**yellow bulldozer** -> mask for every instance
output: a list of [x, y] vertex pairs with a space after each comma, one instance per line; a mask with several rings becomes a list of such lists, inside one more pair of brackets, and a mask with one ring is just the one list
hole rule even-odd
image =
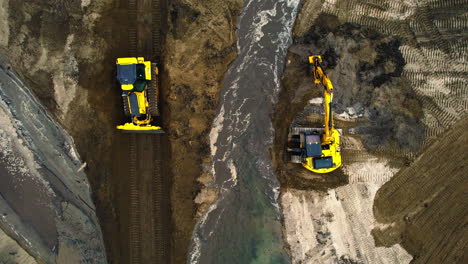
[[126, 57], [117, 59], [117, 79], [120, 84], [122, 95], [124, 112], [126, 116], [131, 118], [130, 122], [117, 126], [117, 128], [125, 132], [144, 133], [164, 133], [160, 126], [153, 125], [155, 117], [159, 116], [158, 99], [159, 99], [158, 74], [159, 74], [157, 65], [149, 61], [145, 61], [144, 57]]
[[291, 127], [288, 137], [289, 146], [287, 150], [291, 155], [291, 162], [296, 163], [301, 163], [304, 168], [316, 173], [328, 173], [334, 171], [342, 165], [340, 142], [341, 132], [334, 127], [333, 114], [331, 102], [333, 98], [333, 86], [331, 81], [325, 74], [321, 64], [323, 58], [319, 55], [309, 56], [309, 62], [312, 66], [312, 72], [315, 85], [321, 84], [324, 89], [323, 105], [324, 107], [324, 123], [323, 128]]

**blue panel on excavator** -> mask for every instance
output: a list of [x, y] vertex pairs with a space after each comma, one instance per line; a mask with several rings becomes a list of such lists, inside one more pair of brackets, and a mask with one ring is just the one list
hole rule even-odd
[[129, 65], [117, 65], [117, 78], [121, 85], [122, 84], [134, 84], [136, 80], [137, 76], [136, 75], [136, 66], [135, 64], [131, 64]]
[[332, 168], [333, 166], [333, 164], [332, 157], [324, 157], [322, 158], [315, 158], [313, 159], [313, 163], [314, 169]]
[[139, 109], [137, 97], [135, 93], [131, 93], [127, 96], [129, 96], [130, 106], [132, 116], [135, 116], [140, 117], [141, 113], [140, 115]]
[[305, 134], [305, 140], [306, 156], [309, 157], [320, 157], [322, 154], [322, 150], [321, 146], [320, 137], [319, 135], [310, 135]]

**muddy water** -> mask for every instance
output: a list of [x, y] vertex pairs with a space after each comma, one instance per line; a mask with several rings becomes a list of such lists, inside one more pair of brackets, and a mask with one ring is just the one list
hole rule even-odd
[[272, 168], [269, 150], [273, 141], [273, 131], [271, 119], [274, 104], [277, 100], [286, 52], [291, 42], [291, 31], [300, 1], [277, 1], [269, 0], [260, 2], [254, 1], [246, 2], [238, 23], [237, 42], [238, 56], [229, 69], [224, 79], [217, 116], [210, 134], [213, 163], [212, 171], [215, 176], [215, 187], [220, 188], [220, 198], [201, 219], [196, 227], [189, 256], [189, 263], [289, 263], [283, 244], [279, 210], [277, 202], [279, 183]]

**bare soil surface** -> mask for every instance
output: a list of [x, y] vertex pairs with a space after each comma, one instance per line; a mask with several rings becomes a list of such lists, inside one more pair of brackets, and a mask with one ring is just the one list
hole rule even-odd
[[119, 91], [115, 78], [115, 57], [128, 56], [129, 44], [128, 40], [127, 11], [126, 1], [72, 2], [53, 2], [45, 1], [10, 1], [9, 9], [16, 12], [9, 12], [10, 32], [18, 32], [10, 36], [7, 47], [13, 67], [21, 74], [28, 85], [47, 108], [65, 127], [74, 139], [82, 159], [88, 165], [85, 169], [93, 191], [93, 195], [105, 240], [109, 263], [122, 263], [121, 255], [128, 250], [123, 249], [121, 243], [129, 240], [123, 231], [129, 227], [120, 225], [119, 217], [127, 214], [120, 206], [120, 188], [126, 182], [120, 177], [112, 177], [113, 159], [112, 145], [121, 135], [114, 126], [124, 121]]
[[468, 142], [466, 135], [466, 127], [468, 127], [468, 119], [466, 115], [460, 122], [450, 129], [446, 133], [430, 146], [425, 151], [414, 163], [400, 171], [378, 191], [375, 199], [374, 212], [376, 219], [383, 227], [374, 228], [373, 233], [377, 244], [383, 246], [389, 246], [396, 243], [402, 244], [414, 257], [413, 263], [466, 263], [468, 259], [468, 231], [466, 227], [468, 219], [468, 206], [466, 202], [466, 189], [468, 185], [468, 170], [466, 163], [468, 156], [466, 149]]
[[209, 205], [215, 200], [217, 191], [209, 188], [204, 188], [212, 179], [210, 165], [209, 133], [218, 101], [218, 96], [224, 74], [229, 64], [236, 57], [236, 20], [242, 6], [242, 1], [238, 0], [222, 1], [185, 1], [173, 0], [170, 6], [169, 26], [164, 51], [165, 60], [163, 77], [163, 98], [162, 103], [164, 128], [168, 133], [171, 146], [171, 155], [170, 166], [172, 170], [172, 195], [171, 200], [174, 225], [173, 240], [173, 263], [185, 263], [192, 233], [196, 220]]
[[[466, 262], [464, 234], [460, 234], [466, 222], [464, 203], [460, 192], [464, 184], [456, 170], [463, 170], [463, 153], [452, 152], [459, 157], [429, 161], [428, 157], [437, 158], [435, 147], [428, 147], [451, 133], [448, 129], [463, 120], [467, 113], [466, 64], [466, 54], [467, 33], [462, 33], [467, 24], [462, 15], [466, 10], [466, 1], [429, 1], [415, 6], [403, 1], [340, 1], [328, 2], [305, 0], [294, 30], [296, 40], [290, 50], [283, 79], [284, 86], [275, 118], [276, 139], [273, 154], [283, 188], [281, 197], [285, 224], [284, 232], [294, 263], [408, 263], [413, 258], [414, 263], [441, 263], [444, 256], [456, 263]], [[336, 127], [343, 129], [343, 168], [325, 176], [308, 173], [299, 165], [287, 164], [284, 151], [288, 127], [292, 125], [320, 127], [322, 111], [320, 102], [321, 90], [313, 88], [306, 56], [319, 53], [325, 57], [325, 68], [335, 87]], [[431, 169], [432, 165], [454, 173], [448, 177]], [[392, 185], [393, 177], [401, 168], [408, 177], [398, 176], [399, 180]], [[417, 219], [408, 218], [400, 220], [413, 211]], [[425, 209], [424, 202], [427, 198], [427, 208], [433, 204], [435, 210]], [[388, 180], [381, 193], [376, 191]], [[437, 146], [448, 151], [455, 146], [450, 147]], [[373, 211], [374, 195], [378, 197]], [[457, 141], [456, 145], [461, 146], [467, 143]], [[314, 230], [312, 234], [300, 230]], [[412, 181], [410, 175], [418, 180]]]
[[[121, 136], [114, 126], [124, 121], [120, 96], [115, 79], [114, 65], [116, 57], [128, 56], [129, 45], [128, 34], [130, 23], [127, 14], [127, 1], [55, 2], [43, 1], [16, 1], [0, 2], [10, 24], [0, 29], [4, 33], [0, 40], [1, 48], [9, 52], [14, 67], [23, 77], [39, 99], [66, 128], [74, 139], [82, 159], [88, 164], [85, 169], [93, 190], [93, 195], [105, 240], [109, 263], [124, 263], [128, 241], [127, 207], [125, 186], [129, 183], [125, 178], [113, 177], [113, 161], [117, 154], [111, 150]], [[211, 177], [205, 168], [209, 161], [208, 135], [217, 102], [220, 83], [229, 63], [235, 58], [235, 23], [242, 5], [241, 1], [220, 2], [216, 1], [172, 1], [169, 11], [167, 46], [163, 47], [165, 63], [162, 67], [162, 118], [164, 128], [170, 136], [170, 151], [173, 180], [172, 198], [174, 227], [173, 248], [173, 263], [181, 263], [185, 260], [196, 217], [216, 198], [216, 191], [208, 188], [200, 191], [203, 184], [208, 184]], [[138, 42], [138, 47], [145, 49], [145, 43]]]

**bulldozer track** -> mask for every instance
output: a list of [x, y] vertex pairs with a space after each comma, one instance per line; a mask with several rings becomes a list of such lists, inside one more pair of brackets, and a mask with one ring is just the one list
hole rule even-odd
[[134, 23], [132, 18], [136, 17], [137, 11], [137, 0], [128, 0], [128, 15], [132, 24], [129, 28], [128, 30], [129, 48], [129, 55], [133, 57], [134, 57], [138, 56], [137, 51], [137, 36], [138, 38], [136, 25]]
[[129, 134], [129, 177], [130, 199], [130, 226], [129, 230], [130, 236], [130, 257], [131, 263], [140, 263], [141, 236], [140, 223], [140, 203], [138, 187], [137, 168], [136, 169], [137, 159], [137, 134]]
[[166, 222], [164, 217], [157, 217], [162, 212], [166, 212], [168, 208], [166, 208], [164, 187], [167, 186], [163, 176], [160, 172], [163, 171], [162, 164], [163, 161], [161, 156], [162, 152], [157, 150], [161, 150], [162, 145], [161, 142], [161, 136], [153, 136], [153, 149], [156, 150], [155, 155], [154, 166], [153, 189], [153, 205], [152, 210], [155, 221], [154, 235], [155, 239], [154, 247], [158, 255], [157, 263], [163, 263], [168, 257], [168, 243], [167, 245], [168, 237], [167, 227], [169, 225]]
[[154, 117], [156, 117], [160, 115], [159, 108], [159, 104], [158, 100], [159, 96], [159, 77], [155, 72], [154, 68], [157, 67], [156, 63], [152, 63], [152, 80], [153, 80], [150, 84], [148, 91], [149, 111], [150, 114]]
[[[128, 175], [129, 209], [128, 207], [129, 224], [128, 229], [129, 263], [169, 263], [170, 220], [169, 189], [163, 153], [164, 137], [157, 134], [127, 134], [125, 142], [128, 152], [125, 171]], [[127, 0], [127, 9], [129, 18], [128, 33], [129, 57], [143, 56], [152, 61], [156, 59], [160, 60], [162, 19], [161, 12], [163, 0]], [[155, 81], [148, 90], [149, 96], [158, 96], [156, 89], [158, 85]], [[158, 81], [157, 75], [152, 76]]]
[[122, 96], [123, 105], [124, 113], [125, 116], [130, 117], [131, 115], [128, 103], [128, 101], [127, 97]]
[[153, 30], [152, 28], [153, 48], [153, 55], [158, 58], [160, 57], [161, 45], [161, 23], [162, 25], [161, 12], [162, 8], [161, 4], [161, 0], [153, 0], [152, 3], [152, 12], [153, 10], [152, 16]]

